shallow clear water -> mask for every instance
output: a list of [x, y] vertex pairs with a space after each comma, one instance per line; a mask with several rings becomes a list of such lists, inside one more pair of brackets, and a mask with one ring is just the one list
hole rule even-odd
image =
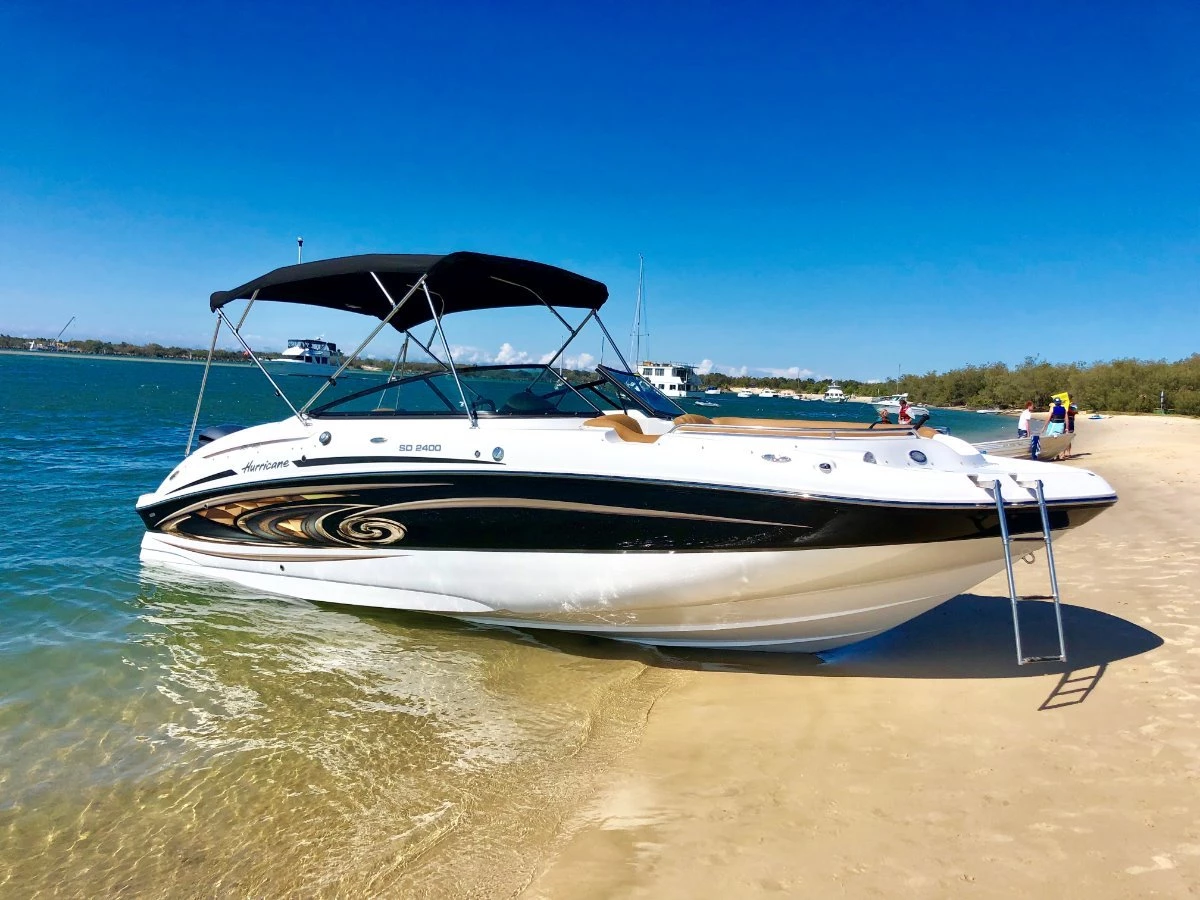
[[[0, 896], [362, 895], [491, 896], [517, 890], [599, 766], [635, 738], [639, 724], [673, 676], [669, 669], [646, 666], [646, 651], [598, 641], [475, 628], [414, 615], [336, 610], [258, 597], [226, 585], [144, 581], [137, 558], [142, 525], [132, 509], [136, 496], [156, 485], [181, 457], [202, 369], [196, 365], [0, 353], [0, 471], [10, 524], [0, 537]], [[253, 369], [222, 366], [212, 371], [202, 424], [257, 422], [287, 414]], [[874, 417], [866, 406], [718, 398], [722, 415]], [[987, 415], [938, 413], [938, 421], [967, 436], [997, 437], [1012, 424]]]

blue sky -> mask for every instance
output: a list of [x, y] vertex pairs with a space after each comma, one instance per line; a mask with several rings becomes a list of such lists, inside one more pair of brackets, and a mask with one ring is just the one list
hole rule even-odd
[[[72, 5], [10, 1], [0, 6], [0, 332], [51, 336], [74, 314], [70, 335], [205, 346], [212, 326], [206, 295], [295, 260], [295, 237], [303, 234], [307, 259], [363, 252], [433, 252], [468, 249], [539, 259], [602, 279], [612, 291], [605, 317], [614, 333], [629, 337], [640, 254], [645, 254], [651, 355], [755, 374], [792, 371], [846, 378], [873, 378], [1037, 355], [1054, 361], [1187, 356], [1200, 347], [1200, 4], [1182, 3], [670, 4], [359, 4], [255, 3]], [[446, 331], [465, 357], [538, 357], [558, 344], [553, 321], [449, 318]], [[345, 345], [367, 330], [362, 320], [278, 306], [249, 322], [256, 346], [277, 350], [290, 337], [323, 335]]]

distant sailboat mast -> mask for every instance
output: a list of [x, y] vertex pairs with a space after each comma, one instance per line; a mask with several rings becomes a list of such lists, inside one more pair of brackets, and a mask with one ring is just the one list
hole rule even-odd
[[648, 319], [645, 308], [644, 289], [644, 257], [639, 253], [639, 276], [637, 297], [633, 327], [631, 334], [630, 356], [629, 358], [630, 364], [636, 367], [642, 359], [641, 353], [642, 337], [646, 337], [646, 353], [649, 354], [648, 340], [649, 336], [648, 325]]
[[70, 326], [75, 320], [76, 316], [72, 316], [66, 325], [65, 324], [58, 334], [55, 340], [56, 347], [60, 343], [63, 335]]

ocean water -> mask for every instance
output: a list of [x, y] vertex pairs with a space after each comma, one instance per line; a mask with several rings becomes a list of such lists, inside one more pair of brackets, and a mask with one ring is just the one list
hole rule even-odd
[[[478, 628], [410, 614], [330, 609], [258, 596], [218, 583], [172, 583], [144, 577], [137, 559], [142, 527], [132, 503], [161, 480], [182, 455], [202, 369], [192, 364], [0, 353], [0, 472], [10, 524], [0, 537], [0, 896], [493, 896], [517, 891], [601, 764], [631, 744], [652, 703], [676, 678], [669, 668], [647, 664], [649, 651], [594, 640]], [[201, 424], [249, 423], [283, 417], [288, 410], [249, 367], [214, 367]], [[873, 419], [870, 406], [718, 398], [719, 410], [689, 406], [710, 414]], [[1011, 419], [939, 411], [934, 421], [969, 439], [1009, 434]]]

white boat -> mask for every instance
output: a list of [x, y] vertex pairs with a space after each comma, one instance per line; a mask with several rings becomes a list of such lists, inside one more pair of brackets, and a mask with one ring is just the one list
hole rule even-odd
[[335, 373], [345, 360], [335, 344], [319, 339], [291, 339], [279, 358], [262, 361], [267, 370], [274, 373], [301, 376], [307, 376], [327, 378]]
[[719, 407], [719, 403], [708, 401], [703, 400], [699, 400], [695, 402], [695, 406], [702, 407], [715, 408]]
[[823, 401], [830, 402], [835, 402], [839, 403], [844, 402], [848, 399], [839, 385], [835, 383], [831, 383], [824, 393]]
[[[909, 394], [904, 393], [874, 399], [873, 404], [878, 412], [887, 411], [894, 420], [898, 416], [901, 408], [901, 401], [907, 402]], [[914, 418], [921, 417], [929, 418], [930, 411], [927, 406], [909, 403], [908, 408], [909, 415]]]
[[[702, 384], [692, 365], [674, 362], [642, 361], [637, 372], [650, 384], [668, 396], [677, 399], [685, 399], [702, 391]], [[640, 358], [641, 344], [643, 337], [648, 338], [648, 334], [643, 332], [643, 317], [646, 304], [644, 288], [644, 262], [639, 256], [639, 276], [638, 289], [630, 351], [633, 359]]]
[[754, 396], [752, 392], [748, 391], [738, 391], [736, 395], [739, 398], [745, 399]]
[[758, 392], [758, 397], [761, 399], [773, 399], [778, 396], [775, 391], [769, 389], [763, 389]]
[[707, 395], [720, 395], [722, 391], [718, 388], [710, 388], [703, 391]]
[[640, 374], [647, 382], [669, 397], [677, 399], [688, 398], [701, 392], [701, 383], [693, 366], [681, 363], [644, 361], [640, 365]]
[[[213, 293], [209, 306], [257, 361], [229, 304], [251, 299], [308, 304], [372, 315], [416, 342], [415, 328], [433, 323], [436, 340], [422, 346], [442, 367], [330, 399], [328, 381], [304, 404], [283, 420], [240, 429], [210, 428], [157, 488], [136, 501], [146, 529], [140, 554], [149, 574], [160, 566], [243, 585], [253, 591], [324, 603], [414, 610], [492, 625], [571, 631], [648, 644], [817, 651], [862, 640], [911, 619], [1002, 570], [1006, 556], [1001, 524], [1018, 540], [1041, 546], [1043, 511], [1056, 535], [1088, 521], [1117, 500], [1107, 481], [1083, 469], [986, 456], [959, 439], [901, 428], [778, 419], [714, 418], [687, 412], [629, 368], [598, 367], [592, 381], [568, 382], [552, 368], [582, 327], [594, 319], [621, 357], [597, 313], [609, 295], [604, 284], [551, 266], [470, 252], [443, 256], [376, 255], [311, 262], [274, 271], [232, 290]], [[581, 322], [547, 364], [458, 368], [449, 352], [445, 320], [469, 311], [546, 304], [560, 317], [581, 312]]]

